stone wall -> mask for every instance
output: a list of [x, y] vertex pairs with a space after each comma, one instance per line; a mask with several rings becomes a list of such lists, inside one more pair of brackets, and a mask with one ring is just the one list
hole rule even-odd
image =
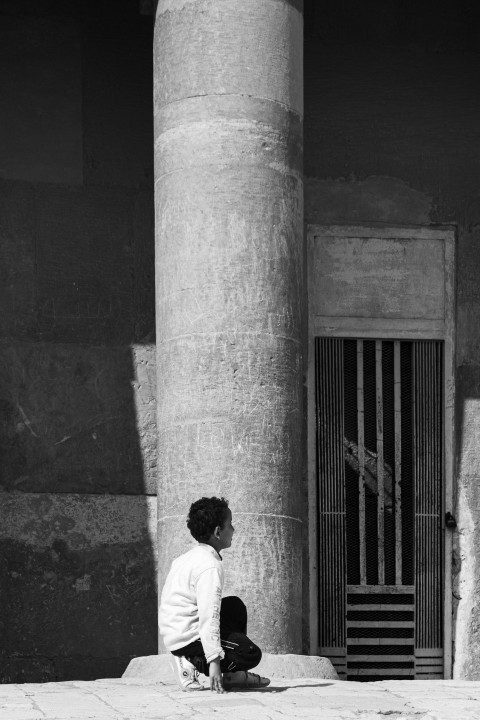
[[0, 682], [78, 679], [120, 675], [133, 655], [156, 653], [155, 504], [156, 427], [155, 416], [152, 70], [152, 16], [141, 16], [137, 2], [71, 2], [22, 0], [0, 4], [0, 66], [2, 93], [2, 126], [0, 150], [0, 491]]
[[[454, 534], [455, 676], [479, 680], [480, 634], [479, 586], [480, 570], [480, 452], [480, 322], [480, 100], [477, 90], [480, 73], [480, 56], [471, 50], [471, 35], [465, 3], [450, 8], [453, 15], [437, 16], [432, 5], [429, 25], [427, 12], [415, 22], [404, 14], [410, 3], [381, 3], [388, 9], [389, 23], [382, 25], [378, 17], [369, 24], [367, 11], [361, 20], [345, 10], [353, 3], [325, 3], [326, 14], [307, 12], [305, 59], [305, 205], [306, 223], [331, 223], [454, 224], [458, 227], [457, 276], [457, 396], [455, 505], [458, 527]], [[393, 28], [393, 16], [399, 21]]]

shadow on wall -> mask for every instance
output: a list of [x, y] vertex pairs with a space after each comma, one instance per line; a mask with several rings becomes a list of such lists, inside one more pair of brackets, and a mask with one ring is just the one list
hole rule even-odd
[[66, 4], [61, 11], [48, 2], [26, 3], [5, 9], [0, 26], [1, 64], [9, 77], [1, 116], [7, 130], [0, 140], [0, 153], [4, 159], [0, 182], [0, 492], [0, 682], [88, 679], [121, 675], [132, 656], [157, 652], [155, 547], [156, 469], [152, 140], [151, 62], [152, 18], [139, 16], [137, 3], [119, 0], [113, 17], [109, 2]]

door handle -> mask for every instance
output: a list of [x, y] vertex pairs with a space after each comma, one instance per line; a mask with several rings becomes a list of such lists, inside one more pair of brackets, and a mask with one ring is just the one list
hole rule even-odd
[[455, 518], [450, 512], [446, 512], [445, 517], [445, 523], [446, 527], [450, 529], [454, 529], [457, 527], [457, 523]]

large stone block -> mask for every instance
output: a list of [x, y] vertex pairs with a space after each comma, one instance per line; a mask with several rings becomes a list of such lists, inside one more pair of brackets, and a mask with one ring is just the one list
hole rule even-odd
[[32, 335], [34, 324], [35, 296], [36, 229], [35, 212], [36, 206], [34, 189], [29, 183], [0, 181], [0, 329], [2, 337], [27, 338]]
[[156, 653], [156, 580], [154, 544], [156, 506], [154, 498], [136, 497], [94, 496], [9, 493], [3, 495], [0, 513], [0, 605], [2, 609], [0, 654], [3, 682], [39, 681], [73, 679], [89, 679], [120, 674], [134, 655]]
[[[155, 47], [160, 58], [169, 58], [154, 74], [154, 99], [157, 107], [188, 97], [234, 94], [253, 97], [262, 97], [294, 109], [301, 115], [303, 111], [303, 55], [298, 40], [303, 34], [303, 19], [299, 11], [301, 2], [270, 0], [244, 0], [240, 4], [234, 0], [223, 0], [222, 5], [205, 0], [187, 1], [163, 0], [158, 4], [156, 29], [157, 39]], [[187, 63], [183, 50], [189, 48]]]
[[153, 342], [155, 335], [154, 264], [154, 223], [153, 196], [149, 191], [133, 192], [122, 189], [83, 190], [49, 185], [44, 187], [21, 182], [0, 181], [0, 202], [2, 209], [0, 224], [0, 326], [3, 338], [30, 339], [67, 343], [126, 344], [134, 341]]
[[[83, 90], [84, 176], [86, 185], [119, 185], [129, 187], [148, 187], [153, 185], [153, 147], [152, 48], [153, 25], [151, 17], [142, 16], [138, 10], [138, 4], [124, 3], [122, 9], [116, 2], [114, 12], [108, 11], [104, 18], [92, 17], [82, 45], [83, 65]], [[132, 53], [132, 42], [136, 44]]]
[[153, 194], [150, 190], [136, 194], [133, 210], [134, 262], [134, 341], [140, 343], [154, 343], [155, 339], [155, 251], [154, 228], [154, 207]]
[[397, 224], [430, 224], [431, 198], [425, 194], [417, 191], [398, 179], [387, 177], [371, 177], [360, 181], [340, 179], [307, 179], [305, 183], [305, 222], [313, 224], [339, 224], [379, 222]]
[[16, 17], [14, 12], [2, 11], [0, 27], [0, 44], [2, 59], [0, 66], [0, 84], [2, 88], [2, 131], [0, 137], [0, 177], [34, 182], [81, 184], [83, 179], [82, 115], [81, 58], [81, 23], [78, 17], [41, 16], [36, 7], [32, 13], [19, 13]]
[[2, 448], [0, 459], [0, 484], [4, 489], [43, 492], [156, 493], [156, 457], [155, 352], [153, 346], [98, 347], [70, 344], [36, 343], [2, 343], [0, 347], [0, 441]]
[[37, 190], [36, 269], [35, 273], [37, 320], [36, 334], [38, 339], [59, 342], [102, 344], [119, 344], [131, 342], [134, 328], [134, 238], [132, 224], [134, 196], [123, 190], [81, 190], [57, 187]]

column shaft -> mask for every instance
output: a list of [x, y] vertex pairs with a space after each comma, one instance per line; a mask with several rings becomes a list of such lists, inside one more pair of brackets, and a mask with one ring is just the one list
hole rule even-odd
[[160, 588], [172, 559], [186, 549], [190, 538], [184, 520], [190, 503], [203, 495], [221, 495], [229, 499], [236, 531], [232, 548], [224, 553], [227, 577], [226, 594], [240, 594], [249, 608], [249, 633], [268, 652], [299, 652], [301, 648], [301, 514], [302, 420], [301, 305], [303, 298], [302, 83], [303, 22], [299, 0], [160, 0], [156, 20], [155, 47], [155, 151], [157, 348], [159, 447], [159, 582]]

